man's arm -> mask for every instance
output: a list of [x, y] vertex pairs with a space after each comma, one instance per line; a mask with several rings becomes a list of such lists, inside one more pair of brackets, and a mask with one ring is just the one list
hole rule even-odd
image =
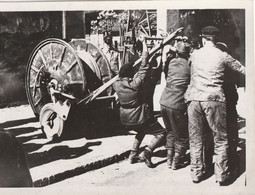
[[149, 68], [148, 65], [148, 52], [144, 52], [143, 51], [141, 59], [142, 58], [141, 66], [139, 68], [138, 72], [134, 75], [132, 83], [129, 83], [133, 86], [132, 87], [139, 89], [142, 84], [143, 84]]
[[132, 87], [139, 89], [140, 87], [144, 82], [146, 76], [149, 69], [148, 56], [149, 58], [148, 48], [147, 46], [145, 37], [140, 37], [141, 40], [143, 44], [143, 48], [142, 57], [141, 55], [142, 60], [141, 64], [137, 73], [134, 75], [132, 83], [131, 82]]
[[245, 68], [239, 61], [235, 59], [230, 55], [226, 53], [226, 55], [224, 61], [226, 65], [227, 66], [233, 70], [241, 74], [241, 75], [245, 75]]

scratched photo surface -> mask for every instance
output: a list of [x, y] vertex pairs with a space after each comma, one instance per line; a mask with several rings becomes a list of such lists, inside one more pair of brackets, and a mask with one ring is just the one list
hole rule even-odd
[[[210, 2], [182, 0], [184, 1], [84, 1], [4, 2], [0, 5], [0, 193], [7, 194], [28, 193], [55, 194], [71, 193], [78, 194], [231, 194], [253, 194], [253, 184], [254, 119], [254, 47], [253, 1], [235, 1], [229, 3], [220, 1]], [[169, 138], [164, 137], [154, 144], [159, 129], [167, 129], [162, 106], [164, 105], [162, 93], [170, 86], [168, 78], [172, 76], [170, 64], [180, 57], [178, 44], [182, 43], [188, 47], [187, 67], [192, 70], [192, 56], [203, 47], [202, 38], [211, 33], [201, 31], [205, 26], [213, 26], [218, 28], [216, 47], [227, 56], [230, 55], [243, 66], [235, 71], [226, 69], [217, 85], [224, 87], [224, 95], [226, 103], [226, 126], [229, 146], [227, 159], [231, 178], [226, 186], [219, 186], [217, 179], [217, 172], [224, 172], [217, 156], [222, 152], [216, 139], [213, 141], [214, 131], [210, 130], [209, 124], [205, 122], [202, 151], [195, 150], [196, 154], [201, 152], [203, 159], [192, 160], [190, 153], [194, 147], [188, 138], [186, 142], [187, 147], [184, 151], [180, 168], [169, 168], [168, 151]], [[143, 118], [138, 116], [138, 126], [130, 126], [125, 124], [135, 121], [138, 112], [147, 112], [151, 114], [148, 121], [155, 126], [146, 125], [143, 129], [145, 135], [137, 147], [138, 131], [142, 129], [139, 125]], [[190, 162], [205, 162], [206, 174], [199, 183], [192, 182], [195, 167]], [[121, 91], [119, 87], [125, 66], [129, 66], [125, 73], [133, 66], [128, 86]], [[165, 100], [170, 102], [174, 110], [179, 109], [175, 92]], [[128, 93], [133, 86], [133, 93], [137, 98], [130, 108], [122, 103], [133, 97]], [[144, 152], [149, 147], [154, 147], [149, 157], [152, 164], [148, 166]], [[145, 73], [151, 81], [147, 86], [151, 92], [141, 90], [147, 77], [142, 78]], [[141, 49], [147, 49], [149, 54], [148, 62], [144, 61], [144, 52], [139, 55], [139, 41]], [[201, 59], [202, 63], [219, 60], [206, 55]], [[144, 63], [153, 64], [149, 73], [141, 68]], [[136, 146], [137, 162], [133, 162], [130, 157]], [[199, 91], [189, 96], [203, 98], [204, 93]], [[185, 129], [185, 120], [179, 120], [178, 125]], [[186, 137], [192, 136], [191, 130], [187, 128]], [[232, 144], [236, 147], [234, 155], [230, 151]], [[147, 108], [136, 106], [142, 105], [141, 101], [145, 101]], [[186, 109], [184, 116], [191, 117]], [[171, 127], [173, 132], [177, 127]], [[215, 119], [220, 120], [219, 114]], [[245, 75], [238, 74], [243, 71]], [[203, 115], [204, 120], [208, 115]], [[181, 78], [171, 77], [177, 80]], [[178, 76], [185, 74], [181, 72]]]

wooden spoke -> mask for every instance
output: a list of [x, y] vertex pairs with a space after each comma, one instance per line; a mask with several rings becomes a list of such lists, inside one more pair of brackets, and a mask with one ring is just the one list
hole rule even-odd
[[40, 49], [38, 52], [42, 60], [44, 65], [45, 65], [46, 67], [47, 63], [44, 56], [43, 55], [42, 51]]
[[58, 66], [56, 68], [60, 67], [61, 64], [63, 60], [65, 51], [66, 51], [66, 47], [63, 47], [61, 54], [60, 54]]
[[100, 54], [96, 59], [95, 61], [98, 62], [99, 60], [102, 56]]
[[77, 66], [77, 61], [75, 60], [70, 66], [68, 69], [65, 73], [66, 74], [70, 72], [74, 67], [76, 64]]
[[53, 58], [53, 52], [52, 43], [50, 43], [50, 55], [51, 59], [50, 57], [51, 61]]
[[85, 52], [86, 51], [87, 53], [88, 49], [88, 44], [86, 44]]
[[37, 102], [35, 102], [34, 106], [37, 106], [40, 102], [42, 99], [42, 97], [40, 97], [38, 101], [37, 99]]
[[81, 81], [70, 81], [70, 84], [83, 84], [83, 82]]
[[36, 75], [33, 89], [33, 97], [35, 97], [36, 91], [37, 82], [39, 75], [40, 74], [42, 69], [44, 66], [42, 66], [39, 70], [39, 71]]
[[38, 73], [39, 71], [39, 69], [34, 66], [31, 66], [31, 70], [33, 70]]
[[34, 85], [35, 84], [31, 85], [28, 87], [32, 88], [36, 87], [34, 88], [40, 88], [42, 86], [38, 85], [40, 84]]

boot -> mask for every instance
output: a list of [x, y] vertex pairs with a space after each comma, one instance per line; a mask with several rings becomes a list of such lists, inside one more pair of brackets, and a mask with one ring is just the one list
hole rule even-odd
[[175, 170], [179, 169], [184, 167], [184, 163], [182, 162], [183, 158], [183, 156], [179, 153], [175, 153], [172, 165], [172, 169]]
[[146, 150], [146, 147], [145, 149], [141, 155], [141, 159], [144, 163], [145, 161], [145, 163], [149, 168], [153, 168], [154, 165], [153, 164], [151, 161], [151, 153], [153, 153], [149, 150], [148, 146]]
[[167, 150], [167, 165], [170, 170], [172, 168], [172, 164], [173, 160], [174, 152], [173, 150]]
[[131, 151], [129, 156], [129, 160], [130, 164], [132, 164], [136, 163], [141, 162], [141, 160], [138, 154], [138, 151], [132, 150]]
[[141, 162], [141, 160], [139, 156], [138, 155], [138, 151], [142, 141], [145, 135], [146, 134], [140, 133], [138, 133], [135, 137], [131, 151], [129, 156], [129, 160], [131, 164], [138, 163], [136, 162]]

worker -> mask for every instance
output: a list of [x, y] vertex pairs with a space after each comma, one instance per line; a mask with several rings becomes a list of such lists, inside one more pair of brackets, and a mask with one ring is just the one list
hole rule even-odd
[[[148, 61], [148, 49], [146, 43], [145, 38], [141, 38], [143, 47], [142, 56], [141, 55], [142, 60], [141, 65], [136, 73], [133, 66], [133, 62], [126, 64], [122, 66], [119, 73], [119, 77], [114, 84], [115, 91], [116, 91], [119, 98], [120, 104], [120, 119], [122, 124], [126, 129], [131, 130], [135, 130], [137, 133], [129, 156], [130, 164], [143, 161], [150, 168], [155, 167], [151, 160], [152, 152], [153, 154], [154, 149], [163, 144], [165, 137], [165, 130], [158, 122], [154, 117], [153, 113], [149, 107], [147, 101], [147, 97], [143, 96], [147, 93], [143, 93], [146, 89], [147, 75], [150, 69]], [[151, 141], [139, 157], [139, 148], [146, 134], [152, 134], [153, 136]]]

